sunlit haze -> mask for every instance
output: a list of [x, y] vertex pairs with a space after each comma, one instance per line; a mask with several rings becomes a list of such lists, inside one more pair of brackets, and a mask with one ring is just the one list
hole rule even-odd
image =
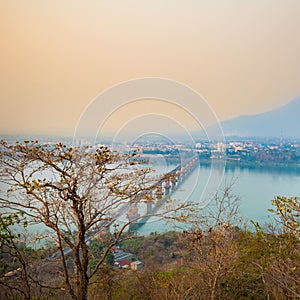
[[[73, 1], [69, 0], [53, 1], [10, 1], [0, 2], [0, 30], [1, 44], [0, 69], [1, 83], [0, 87], [1, 109], [0, 133], [48, 133], [72, 135], [81, 115], [91, 101], [103, 91], [120, 82], [136, 78], [151, 77], [167, 78], [185, 84], [203, 96], [221, 121], [240, 115], [264, 112], [285, 104], [300, 94], [300, 2], [296, 0], [256, 0], [184, 1], [138, 0], [116, 1], [109, 0]], [[118, 130], [120, 125], [143, 114], [146, 106], [131, 105], [115, 112], [105, 125], [107, 132]], [[170, 116], [175, 122], [184, 123], [191, 129], [195, 127], [189, 116], [174, 107], [172, 112], [158, 101], [152, 101], [150, 112]]]

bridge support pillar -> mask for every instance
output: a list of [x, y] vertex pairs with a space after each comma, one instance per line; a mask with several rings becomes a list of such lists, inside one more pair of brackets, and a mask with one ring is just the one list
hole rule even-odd
[[161, 200], [163, 195], [162, 188], [162, 182], [160, 182], [156, 189], [155, 195], [156, 193], [156, 198], [159, 200]]
[[134, 203], [131, 203], [127, 213], [127, 217], [129, 221], [130, 222], [131, 222], [139, 217], [141, 215], [138, 212], [138, 205], [135, 201]]
[[173, 176], [171, 178], [171, 189], [174, 190], [175, 190], [177, 183], [177, 178], [174, 173]]
[[147, 214], [151, 214], [152, 212], [152, 203], [151, 202], [147, 202], [147, 207], [146, 212]]
[[167, 178], [165, 180], [165, 186], [164, 184], [165, 192], [165, 196], [167, 196], [169, 194], [170, 190], [170, 180], [171, 179]]

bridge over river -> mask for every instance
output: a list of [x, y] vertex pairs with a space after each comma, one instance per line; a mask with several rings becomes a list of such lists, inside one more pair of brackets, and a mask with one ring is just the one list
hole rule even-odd
[[[166, 174], [162, 175], [160, 179], [148, 189], [136, 194], [130, 199], [129, 203], [120, 208], [115, 214], [114, 218], [118, 218], [127, 211], [126, 216], [131, 223], [130, 228], [131, 231], [135, 231], [147, 223], [148, 220], [154, 215], [170, 196], [184, 181], [194, 170], [199, 165], [198, 158], [195, 157], [182, 163]], [[89, 233], [86, 239], [87, 242], [99, 234], [99, 232], [109, 229], [109, 224], [103, 222], [98, 228]], [[58, 251], [53, 254], [44, 260], [43, 265], [52, 260], [60, 257], [61, 253]], [[139, 209], [139, 203], [143, 202], [146, 203], [146, 213], [140, 218]], [[22, 268], [18, 268], [5, 274], [6, 277], [18, 276]], [[63, 256], [72, 256], [72, 249], [66, 246], [63, 250]]]
[[[182, 163], [175, 168], [169, 172], [161, 176], [159, 180], [148, 189], [134, 195], [130, 200], [129, 206], [130, 207], [126, 206], [127, 210], [126, 216], [131, 223], [130, 228], [131, 231], [135, 231], [147, 223], [147, 222], [153, 215], [157, 213], [159, 209], [171, 195], [175, 190], [179, 188], [184, 181], [194, 170], [199, 164], [198, 158], [195, 157]], [[146, 213], [143, 213], [144, 216], [142, 218], [139, 212], [139, 207], [140, 203], [146, 203]], [[121, 210], [118, 214], [120, 215]]]
[[[194, 170], [199, 164], [198, 157], [193, 158], [185, 161], [169, 172], [161, 176], [148, 190], [144, 190], [136, 194], [130, 199], [129, 203], [124, 205], [114, 214], [113, 219], [117, 219], [126, 213], [128, 219], [131, 223], [129, 229], [131, 231], [136, 231], [147, 223], [147, 222], [159, 209], [171, 195], [175, 190], [179, 188], [184, 181]], [[95, 237], [101, 232], [109, 229], [109, 222], [103, 222], [97, 228], [90, 232], [86, 238], [86, 243]], [[139, 207], [140, 203], [146, 203], [146, 212], [141, 215], [139, 213]], [[72, 255], [72, 249], [68, 247], [63, 249], [63, 255], [68, 256]], [[50, 259], [57, 258], [62, 254], [58, 251], [51, 255]]]

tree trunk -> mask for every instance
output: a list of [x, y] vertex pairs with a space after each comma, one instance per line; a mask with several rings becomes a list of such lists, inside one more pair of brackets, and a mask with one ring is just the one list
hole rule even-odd
[[216, 272], [215, 272], [212, 285], [211, 290], [210, 300], [214, 300], [215, 298], [215, 292], [217, 281], [218, 275], [221, 268], [221, 264], [219, 262], [218, 265]]
[[74, 256], [75, 260], [76, 272], [76, 291], [78, 300], [87, 300], [89, 279], [88, 274], [89, 257], [88, 254], [88, 247], [86, 243], [86, 230], [84, 222], [84, 218], [81, 208], [76, 211], [78, 218], [78, 242], [79, 244], [75, 255]]
[[76, 298], [79, 300], [87, 300], [88, 288], [88, 278], [87, 273], [77, 266], [75, 262], [75, 273], [76, 279], [75, 277], [76, 293]]
[[78, 288], [79, 288], [78, 293], [78, 299], [81, 300], [87, 300], [88, 294], [88, 283], [87, 276], [84, 276], [84, 274], [80, 274], [82, 275], [80, 279], [80, 282]]

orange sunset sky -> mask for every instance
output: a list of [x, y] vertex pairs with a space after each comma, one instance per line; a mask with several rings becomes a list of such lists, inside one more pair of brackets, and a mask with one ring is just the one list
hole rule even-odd
[[[71, 135], [80, 116], [91, 100], [104, 90], [122, 81], [144, 77], [164, 77], [184, 83], [203, 95], [220, 120], [242, 115], [263, 112], [285, 104], [300, 94], [300, 0], [220, 0], [212, 1], [190, 0], [89, 0], [83, 1], [55, 0], [0, 0], [0, 90], [1, 108], [0, 133], [49, 133]], [[110, 130], [117, 129], [125, 119], [143, 113], [140, 107], [130, 106], [122, 112], [123, 119], [115, 117], [108, 126]], [[168, 110], [153, 101], [153, 108], [165, 115]], [[180, 120], [182, 116], [180, 110], [174, 110], [172, 118]]]

